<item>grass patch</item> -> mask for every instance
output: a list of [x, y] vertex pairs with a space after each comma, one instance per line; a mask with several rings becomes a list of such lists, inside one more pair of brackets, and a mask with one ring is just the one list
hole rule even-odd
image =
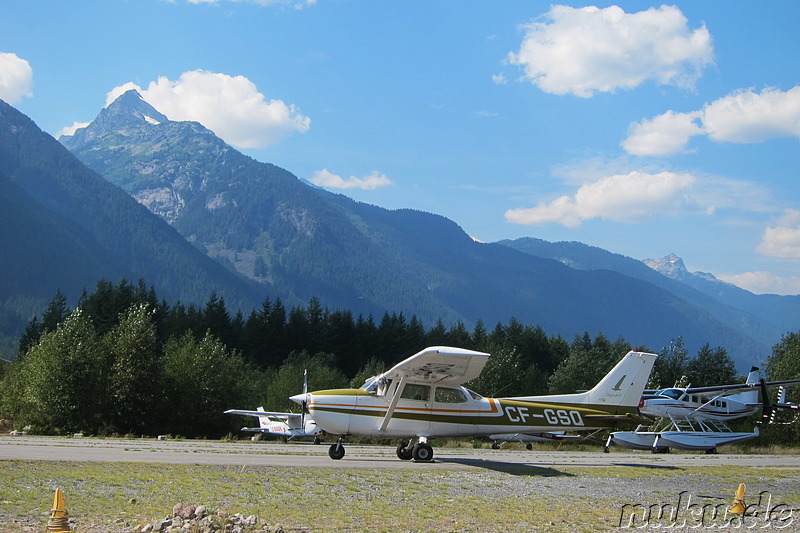
[[475, 469], [436, 471], [399, 469], [383, 470], [291, 467], [260, 467], [117, 463], [0, 461], [0, 529], [6, 533], [45, 530], [55, 488], [62, 488], [69, 516], [77, 520], [78, 532], [121, 532], [168, 515], [175, 503], [204, 504], [211, 510], [259, 516], [262, 525], [281, 525], [287, 531], [336, 532], [496, 532], [545, 530], [555, 532], [615, 530], [621, 504], [630, 503], [629, 497], [613, 493], [613, 487], [636, 486], [634, 493], [646, 503], [669, 502], [682, 487], [719, 486], [721, 492], [733, 494], [736, 484], [744, 481], [750, 487], [776, 486], [775, 494], [796, 499], [800, 469], [776, 469], [752, 467], [695, 467], [660, 469], [629, 466], [602, 468], [560, 467], [561, 476], [521, 476], [497, 470]]

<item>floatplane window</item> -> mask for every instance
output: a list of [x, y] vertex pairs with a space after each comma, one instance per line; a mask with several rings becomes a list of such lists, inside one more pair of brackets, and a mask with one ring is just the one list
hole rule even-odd
[[442, 387], [437, 387], [435, 391], [435, 401], [441, 403], [463, 403], [468, 400], [462, 391], [458, 389]]
[[404, 388], [401, 394], [401, 398], [408, 399], [426, 401], [430, 400], [430, 386], [413, 384], [407, 384]]

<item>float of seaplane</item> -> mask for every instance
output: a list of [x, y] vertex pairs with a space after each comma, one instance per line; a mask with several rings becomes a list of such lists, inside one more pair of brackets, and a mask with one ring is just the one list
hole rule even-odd
[[[757, 427], [751, 432], [738, 432], [731, 429], [726, 422], [750, 416], [762, 408], [763, 423], [776, 423], [778, 410], [789, 409], [800, 415], [797, 404], [786, 402], [786, 386], [800, 384], [800, 380], [793, 380], [766, 382], [760, 376], [759, 369], [753, 366], [745, 383], [706, 387], [670, 388], [658, 390], [643, 396], [639, 408], [641, 414], [655, 420], [651, 426], [640, 425], [635, 431], [617, 431], [610, 434], [604, 451], [613, 443], [629, 449], [649, 450], [655, 453], [667, 452], [671, 448], [682, 450], [699, 450], [715, 454], [718, 447], [758, 437], [760, 433]], [[777, 402], [771, 402], [767, 387], [779, 387]]]

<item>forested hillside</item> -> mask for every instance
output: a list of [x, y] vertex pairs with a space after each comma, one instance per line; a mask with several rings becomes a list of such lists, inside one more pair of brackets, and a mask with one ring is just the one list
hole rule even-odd
[[[132, 284], [124, 280], [115, 285], [101, 280], [94, 292], [83, 295], [75, 309], [58, 292], [43, 315], [30, 322], [20, 343], [20, 355], [13, 363], [0, 367], [0, 418], [11, 418], [17, 427], [45, 433], [129, 434], [140, 435], [164, 434], [217, 437], [236, 431], [240, 423], [222, 414], [225, 409], [265, 407], [283, 411], [298, 408], [287, 399], [300, 390], [304, 369], [308, 369], [311, 389], [355, 386], [429, 345], [450, 345], [490, 352], [492, 356], [482, 375], [467, 386], [489, 396], [508, 396], [575, 391], [592, 387], [632, 346], [623, 339], [611, 340], [585, 333], [568, 340], [515, 320], [488, 328], [481, 323], [469, 330], [460, 323], [448, 328], [441, 323], [425, 329], [416, 317], [385, 314], [379, 322], [341, 310], [328, 310], [314, 300], [287, 310], [280, 301], [266, 301], [248, 316], [230, 314], [223, 299], [212, 294], [205, 306], [168, 305], [142, 282]], [[705, 346], [691, 358], [680, 338], [661, 350], [651, 378], [651, 386], [671, 385], [681, 378], [708, 385], [740, 380], [724, 348]], [[800, 378], [800, 336], [786, 335], [766, 364], [769, 379]]]

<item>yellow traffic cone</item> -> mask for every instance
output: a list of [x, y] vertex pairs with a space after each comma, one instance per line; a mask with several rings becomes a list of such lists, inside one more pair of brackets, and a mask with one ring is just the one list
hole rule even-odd
[[743, 484], [739, 484], [730, 513], [735, 514], [744, 515], [746, 507], [744, 498], [745, 490], [745, 484], [741, 483]]
[[48, 521], [48, 532], [70, 532], [67, 513], [65, 508], [62, 491], [58, 487], [55, 492], [52, 511], [50, 518]]

